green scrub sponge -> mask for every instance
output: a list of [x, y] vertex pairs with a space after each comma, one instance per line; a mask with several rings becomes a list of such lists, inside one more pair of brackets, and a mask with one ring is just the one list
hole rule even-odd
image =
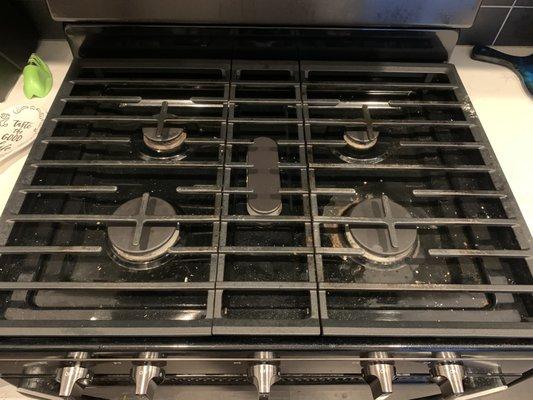
[[41, 98], [46, 96], [50, 91], [52, 87], [52, 76], [49, 68], [45, 62], [40, 57], [33, 53], [28, 60], [28, 65], [26, 65], [23, 71], [23, 75], [24, 85], [23, 89], [25, 96], [29, 99], [35, 96]]

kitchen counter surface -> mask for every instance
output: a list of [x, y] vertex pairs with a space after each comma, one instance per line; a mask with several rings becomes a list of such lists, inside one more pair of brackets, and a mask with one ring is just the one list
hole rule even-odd
[[[69, 47], [66, 41], [60, 40], [46, 40], [41, 42], [36, 52], [48, 65], [52, 73], [53, 79], [53, 85], [50, 93], [44, 98], [39, 99], [35, 98], [29, 100], [24, 96], [23, 89], [23, 81], [21, 76], [7, 97], [4, 102], [0, 102], [0, 112], [9, 107], [17, 105], [33, 105], [47, 113], [61, 85], [71, 63], [72, 57]], [[4, 209], [12, 190], [29, 152], [29, 147], [5, 161], [0, 163], [0, 210]]]
[[[469, 58], [470, 47], [460, 45], [454, 52], [451, 62], [455, 64], [508, 180], [529, 227], [533, 232], [533, 181], [531, 177], [533, 170], [533, 98], [528, 95], [514, 73], [503, 67], [475, 61]], [[20, 79], [6, 100], [0, 104], [0, 111], [12, 105], [23, 104], [35, 105], [45, 111], [49, 108], [58, 90], [71, 62], [70, 49], [65, 41], [43, 41], [37, 52], [49, 65], [54, 77], [53, 91], [44, 99], [27, 100], [22, 93], [22, 79]], [[27, 149], [0, 165], [0, 211], [4, 208], [14, 184], [22, 168], [29, 150]], [[27, 399], [17, 393], [15, 388], [9, 385], [0, 387], [0, 399]], [[522, 385], [513, 389], [513, 398], [528, 398], [531, 389], [531, 385]], [[533, 48], [501, 47], [499, 49], [518, 55], [533, 54]], [[509, 391], [498, 395], [483, 398], [489, 400], [509, 398]]]
[[[458, 46], [455, 50], [450, 61], [455, 65], [502, 168], [529, 228], [533, 233], [533, 96], [529, 95], [517, 76], [509, 69], [496, 65], [473, 60], [469, 57], [471, 46]], [[496, 48], [502, 51], [521, 56], [533, 54], [533, 47], [505, 47], [501, 46]]]

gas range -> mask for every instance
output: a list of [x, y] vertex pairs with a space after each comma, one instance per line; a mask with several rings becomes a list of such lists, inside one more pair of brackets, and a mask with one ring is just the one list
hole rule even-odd
[[[66, 28], [76, 57], [14, 189], [0, 223], [3, 305], [0, 322], [0, 370], [3, 378], [33, 396], [117, 398], [126, 394], [164, 398], [174, 386], [256, 386], [260, 398], [268, 398], [272, 388], [311, 385], [331, 387], [332, 395], [352, 396], [351, 385], [366, 384], [373, 398], [386, 398], [398, 384], [414, 385], [407, 398], [441, 393], [434, 398], [473, 397], [502, 390], [528, 378], [532, 367], [531, 338], [531, 237], [454, 66], [440, 62], [371, 62], [314, 58], [309, 42], [300, 43], [292, 56], [271, 57], [288, 52], [292, 31], [266, 43], [264, 32], [242, 41], [255, 50], [237, 47], [202, 58], [101, 57], [116, 28], [72, 25]], [[134, 48], [148, 39], [142, 35]], [[332, 33], [346, 39], [350, 33]]]

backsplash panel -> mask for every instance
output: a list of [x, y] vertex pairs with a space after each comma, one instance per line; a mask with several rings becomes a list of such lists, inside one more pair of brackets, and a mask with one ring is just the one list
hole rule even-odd
[[484, 0], [472, 28], [463, 30], [460, 35], [459, 44], [511, 45], [524, 46], [533, 46], [533, 0]]

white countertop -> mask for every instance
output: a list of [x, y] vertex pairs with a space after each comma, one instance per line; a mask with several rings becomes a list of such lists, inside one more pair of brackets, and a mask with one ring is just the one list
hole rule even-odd
[[[533, 233], [533, 99], [522, 85], [518, 77], [510, 70], [501, 66], [473, 60], [469, 57], [471, 46], [458, 46], [455, 50], [450, 61], [455, 65], [486, 133], [529, 228]], [[533, 47], [509, 47], [501, 46], [496, 48], [501, 51], [520, 56], [528, 55], [533, 53]]]
[[[458, 46], [454, 51], [451, 61], [457, 68], [464, 85], [493, 147], [530, 230], [533, 231], [533, 168], [533, 97], [529, 96], [514, 73], [504, 67], [472, 60], [469, 56], [470, 46]], [[39, 107], [44, 111], [48, 110], [66, 74], [72, 58], [66, 41], [42, 41], [37, 52], [48, 64], [52, 72], [54, 80], [52, 91], [46, 98], [27, 100], [22, 93], [22, 79], [21, 77], [5, 101], [0, 104], [0, 110], [16, 104], [31, 104]], [[0, 166], [0, 211], [3, 209], [23, 165], [29, 150], [25, 150]], [[533, 53], [533, 47], [500, 47], [497, 49], [518, 55], [527, 55]]]
[[[29, 100], [24, 96], [23, 89], [23, 81], [21, 76], [7, 97], [4, 102], [0, 102], [0, 112], [5, 109], [12, 106], [22, 104], [33, 105], [40, 108], [44, 113], [48, 111], [61, 85], [71, 63], [72, 57], [69, 47], [66, 41], [62, 40], [47, 40], [41, 42], [39, 47], [36, 53], [48, 64], [53, 76], [53, 86], [51, 91], [46, 97], [41, 99], [35, 98]], [[28, 148], [0, 164], [0, 206], [0, 210], [3, 210], [13, 187], [23, 166], [29, 152], [30, 146]]]

